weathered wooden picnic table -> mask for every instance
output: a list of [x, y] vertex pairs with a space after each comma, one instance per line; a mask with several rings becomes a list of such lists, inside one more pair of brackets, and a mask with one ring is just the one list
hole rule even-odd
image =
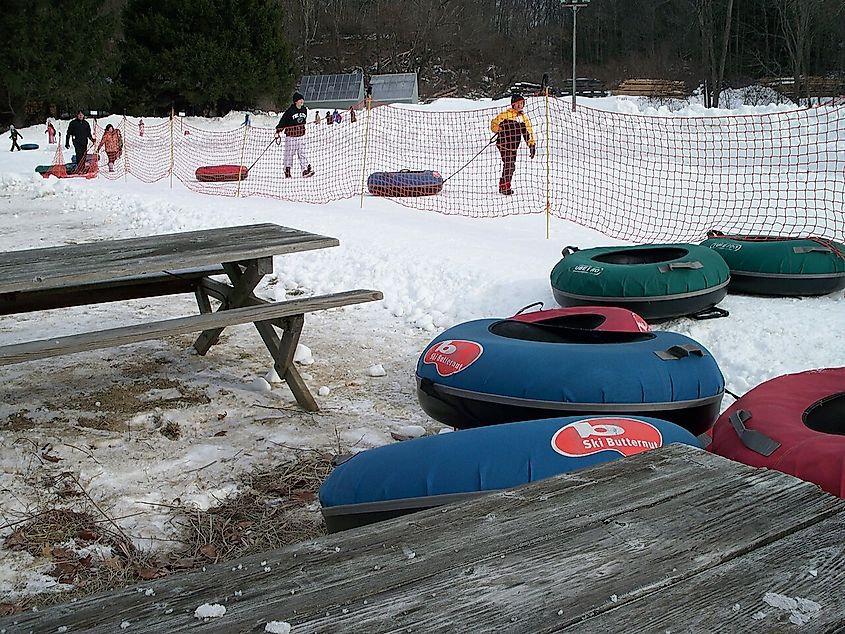
[[[812, 485], [780, 473], [747, 467], [692, 447], [673, 445], [586, 470], [322, 538], [274, 551], [0, 620], [7, 634], [60, 632], [115, 633], [127, 621], [126, 631], [165, 634], [184, 632], [262, 633], [271, 620], [292, 624], [291, 634], [412, 632], [593, 633], [832, 633], [845, 631], [845, 503]], [[203, 621], [193, 615], [205, 603], [225, 606], [225, 615]]]
[[[301, 407], [313, 412], [319, 408], [292, 362], [307, 312], [382, 299], [380, 291], [361, 289], [272, 303], [257, 297], [254, 291], [264, 276], [273, 272], [273, 256], [338, 246], [337, 239], [273, 224], [258, 224], [0, 253], [0, 316], [132, 299], [194, 292], [201, 314], [173, 319], [153, 320], [141, 324], [0, 346], [0, 366], [4, 365], [137, 342], [165, 336], [203, 331], [193, 345], [199, 354], [206, 354], [226, 326], [253, 322], [273, 358], [278, 375], [285, 379]], [[220, 301], [220, 306], [213, 312], [210, 297]], [[212, 278], [220, 275], [228, 275], [229, 283]]]

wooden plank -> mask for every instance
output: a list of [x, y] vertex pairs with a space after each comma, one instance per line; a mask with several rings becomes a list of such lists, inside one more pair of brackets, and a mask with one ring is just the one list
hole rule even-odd
[[[797, 632], [840, 633], [845, 630], [845, 565], [845, 522], [840, 514], [818, 524], [736, 558], [716, 568], [668, 587], [665, 591], [646, 594], [621, 609], [614, 609], [562, 630], [568, 634], [590, 634], [596, 632], [663, 632], [667, 631], [706, 632], [741, 632], [765, 634], [793, 633], [804, 617], [810, 617]], [[810, 600], [820, 605], [820, 610], [806, 609], [792, 611], [775, 607], [765, 601], [767, 593]]]
[[50, 339], [10, 345], [0, 347], [0, 365], [5, 365], [138, 342], [172, 335], [187, 334], [223, 326], [272, 320], [293, 315], [382, 299], [382, 292], [370, 290], [353, 290], [339, 293], [258, 305], [141, 324]]
[[207, 266], [337, 246], [337, 239], [272, 224], [257, 224], [180, 233], [8, 252], [0, 255], [0, 293], [37, 290], [102, 281], [109, 278], [131, 276], [151, 272]]
[[[729, 576], [759, 550], [772, 578], [814, 556], [822, 573], [838, 565], [837, 551], [818, 559], [819, 543], [842, 543], [833, 529], [841, 526], [845, 503], [808, 484], [776, 472], [752, 469], [696, 449], [677, 445], [463, 503], [333, 535], [275, 551], [144, 584], [154, 595], [130, 588], [0, 620], [0, 627], [17, 620], [20, 631], [56, 631], [61, 624], [94, 634], [112, 632], [125, 619], [137, 630], [155, 634], [187, 632], [262, 632], [268, 620], [290, 621], [296, 634], [312, 632], [558, 632], [614, 612], [622, 624], [663, 592], [694, 588], [698, 578], [716, 583], [723, 571]], [[664, 621], [672, 631], [746, 632], [746, 620], [729, 622], [716, 629], [687, 630], [692, 615], [706, 620], [710, 605], [678, 601], [684, 606]], [[749, 605], [759, 600], [759, 589], [738, 580], [721, 588], [734, 604]], [[226, 616], [203, 623], [192, 616], [195, 609], [205, 602], [225, 604]], [[767, 554], [783, 540], [787, 560]], [[838, 592], [838, 584], [830, 585], [827, 596]], [[803, 626], [813, 632], [834, 631]]]
[[78, 286], [54, 288], [35, 291], [0, 294], [0, 315], [14, 314], [99, 303], [110, 302], [190, 292], [194, 292], [205, 276], [226, 274], [220, 265], [167, 272], [150, 273], [132, 277], [114, 278], [100, 282], [84, 284]]

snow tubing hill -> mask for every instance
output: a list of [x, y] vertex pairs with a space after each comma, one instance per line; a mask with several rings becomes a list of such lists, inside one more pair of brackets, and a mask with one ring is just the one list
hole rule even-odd
[[653, 418], [626, 416], [622, 417], [579, 417], [555, 418], [474, 429], [416, 439], [363, 451], [337, 467], [321, 486], [319, 495], [323, 513], [329, 532], [335, 532], [474, 497], [486, 492], [514, 487], [635, 454], [672, 443], [700, 446], [696, 438], [677, 425]]
[[763, 383], [745, 394], [719, 417], [712, 430], [713, 442], [708, 446], [709, 451], [751, 466], [777, 470], [816, 484], [826, 491], [841, 498], [845, 498], [845, 368], [831, 368], [781, 376]]
[[721, 236], [717, 234], [701, 243], [720, 254], [730, 267], [731, 279], [728, 289], [733, 293], [773, 296], [807, 296], [828, 294], [845, 288], [845, 251], [845, 245], [833, 242], [827, 243], [810, 239], [783, 239], [748, 236]]
[[627, 247], [604, 247], [578, 250], [568, 246], [563, 252], [563, 257], [551, 272], [551, 284], [556, 301], [562, 306], [605, 305], [621, 307], [634, 311], [648, 321], [657, 321], [698, 313], [713, 307], [726, 296], [730, 274], [727, 264], [717, 253], [703, 246], [686, 244], [659, 244]]
[[25, 143], [20, 145], [21, 150], [35, 150], [39, 149], [39, 145], [35, 143]]
[[618, 332], [567, 328], [507, 320], [483, 319], [460, 324], [443, 332], [423, 352], [416, 367], [417, 397], [424, 411], [433, 418], [452, 427], [463, 428], [568, 415], [597, 414], [649, 415], [675, 422], [697, 435], [708, 429], [717, 418], [725, 381], [713, 357], [699, 344], [681, 334], [669, 332]]
[[413, 197], [439, 194], [442, 189], [444, 181], [439, 172], [430, 170], [418, 171], [403, 170], [398, 172], [376, 172], [370, 175], [367, 180], [367, 188], [370, 193], [377, 196], [394, 197]]
[[246, 167], [237, 165], [217, 165], [213, 166], [203, 166], [196, 169], [195, 174], [197, 180], [203, 182], [228, 182], [245, 180], [248, 176], [248, 170]]
[[613, 307], [578, 307], [520, 312], [509, 319], [547, 326], [594, 330], [603, 330], [621, 332], [650, 332], [650, 326], [637, 314], [625, 309]]

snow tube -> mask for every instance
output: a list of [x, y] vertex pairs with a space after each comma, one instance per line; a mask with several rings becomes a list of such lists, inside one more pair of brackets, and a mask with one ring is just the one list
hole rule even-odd
[[227, 182], [245, 180], [248, 176], [248, 168], [237, 165], [215, 165], [213, 166], [204, 166], [197, 168], [195, 174], [197, 181], [208, 182]]
[[571, 417], [522, 422], [463, 431], [401, 442], [361, 452], [335, 468], [320, 488], [319, 498], [329, 533], [335, 532], [474, 497], [484, 493], [518, 486], [674, 443], [701, 447], [695, 437], [677, 425], [653, 418], [625, 416], [621, 417]]
[[637, 314], [625, 309], [613, 307], [594, 307], [590, 306], [520, 312], [509, 318], [518, 321], [550, 326], [594, 330], [602, 330], [622, 332], [647, 332], [651, 330], [648, 324]]
[[77, 163], [66, 163], [68, 164], [48, 165], [35, 166], [35, 172], [40, 174], [44, 179], [54, 176], [58, 178], [83, 178], [92, 179], [97, 177], [98, 173], [98, 167], [97, 163], [93, 163], [89, 164], [88, 169], [82, 173], [76, 173]]
[[450, 426], [461, 428], [569, 415], [596, 414], [630, 414], [647, 415], [675, 422], [697, 435], [708, 429], [718, 415], [725, 380], [712, 356], [699, 344], [681, 334], [669, 332], [619, 332], [557, 327], [511, 320], [483, 319], [460, 324], [443, 332], [423, 352], [416, 367], [417, 397], [424, 411], [433, 418]]
[[370, 175], [367, 180], [368, 191], [373, 195], [391, 197], [408, 197], [434, 195], [441, 192], [443, 185], [443, 179], [439, 172], [430, 170], [418, 171], [403, 170], [398, 172], [376, 172]]
[[826, 491], [841, 498], [845, 498], [845, 368], [830, 368], [780, 376], [759, 385], [744, 395], [721, 415], [714, 426], [709, 451], [751, 466], [777, 470], [816, 484]]
[[784, 239], [753, 236], [725, 236], [712, 231], [702, 245], [714, 250], [722, 256], [730, 268], [731, 278], [728, 290], [733, 293], [772, 296], [807, 296], [828, 294], [845, 288], [845, 245], [831, 241], [807, 239]]
[[[621, 307], [634, 311], [648, 321], [657, 321], [709, 311], [726, 295], [730, 274], [727, 264], [716, 252], [703, 246], [686, 244], [659, 244], [621, 247], [605, 247], [580, 250], [572, 246], [563, 249], [563, 257], [551, 272], [551, 284], [556, 301], [562, 306], [605, 305]], [[725, 312], [719, 311], [706, 316], [723, 316]]]
[[37, 150], [39, 147], [39, 145], [35, 143], [25, 143], [20, 145], [20, 149], [23, 150]]

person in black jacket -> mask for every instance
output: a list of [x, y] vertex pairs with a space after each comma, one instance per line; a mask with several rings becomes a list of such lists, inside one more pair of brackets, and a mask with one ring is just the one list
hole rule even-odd
[[283, 130], [285, 135], [284, 163], [285, 177], [290, 179], [294, 154], [298, 157], [303, 177], [311, 177], [314, 173], [305, 152], [305, 134], [307, 119], [307, 109], [304, 105], [304, 96], [298, 92], [294, 92], [292, 99], [293, 103], [283, 114], [276, 128], [277, 138]]
[[23, 135], [13, 126], [15, 125], [10, 125], [10, 136], [12, 143], [10, 151], [14, 151], [16, 148], [18, 151], [22, 150], [18, 144], [18, 138], [23, 138]]
[[76, 170], [79, 174], [86, 170], [86, 157], [89, 139], [93, 143], [96, 141], [92, 135], [90, 125], [85, 119], [82, 110], [79, 110], [75, 119], [70, 122], [67, 130], [66, 137], [65, 148], [69, 150], [69, 145], [72, 137], [77, 161], [77, 166]]

